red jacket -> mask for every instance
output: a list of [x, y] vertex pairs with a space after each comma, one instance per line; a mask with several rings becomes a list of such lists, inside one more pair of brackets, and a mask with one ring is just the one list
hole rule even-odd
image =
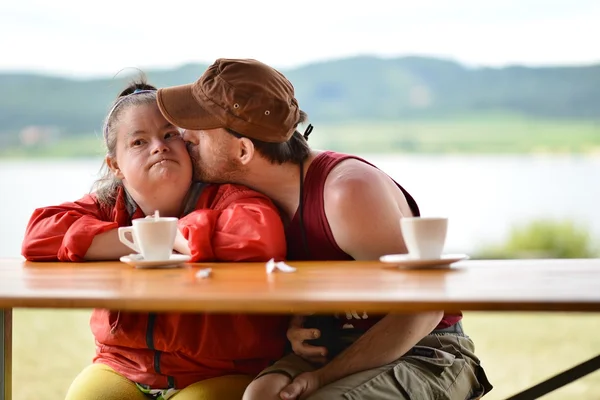
[[[106, 364], [132, 381], [148, 385], [154, 388], [182, 388], [200, 380], [231, 374], [256, 374], [275, 360], [283, 356], [288, 324], [288, 316], [179, 313], [137, 313], [95, 309], [92, 314], [90, 325], [96, 340], [97, 352], [94, 362]], [[189, 241], [194, 261], [265, 261], [271, 258], [284, 259], [286, 252], [284, 230], [278, 211], [268, 198], [243, 186], [227, 185], [206, 185], [199, 196], [194, 211], [180, 218], [178, 227]], [[29, 261], [82, 261], [95, 235], [122, 226], [129, 226], [134, 218], [144, 217], [143, 212], [128, 200], [124, 190], [119, 189], [115, 207], [109, 209], [99, 206], [94, 195], [87, 195], [76, 202], [36, 209], [29, 222], [22, 247], [22, 253]]]

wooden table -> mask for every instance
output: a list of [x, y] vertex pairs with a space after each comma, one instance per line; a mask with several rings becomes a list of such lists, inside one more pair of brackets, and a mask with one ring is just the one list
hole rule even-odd
[[[11, 399], [11, 310], [20, 307], [53, 308], [108, 308], [133, 311], [228, 312], [268, 313], [337, 312], [354, 309], [370, 312], [410, 312], [443, 309], [447, 311], [555, 311], [600, 312], [600, 260], [521, 260], [465, 261], [454, 264], [451, 269], [431, 270], [400, 270], [378, 262], [289, 262], [298, 272], [266, 274], [265, 263], [237, 263], [195, 264], [175, 269], [139, 270], [118, 262], [72, 263], [31, 263], [13, 259], [0, 260], [0, 378], [0, 400]], [[199, 279], [195, 276], [198, 269], [212, 267], [211, 278]], [[600, 365], [600, 357], [590, 360], [596, 370]]]

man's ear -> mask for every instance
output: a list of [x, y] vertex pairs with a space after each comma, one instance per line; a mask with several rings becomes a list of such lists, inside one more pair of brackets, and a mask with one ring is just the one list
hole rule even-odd
[[255, 149], [254, 145], [250, 139], [246, 138], [239, 138], [239, 151], [238, 156], [240, 161], [242, 165], [247, 165], [253, 158], [255, 153]]
[[114, 175], [119, 179], [124, 179], [123, 173], [120, 169], [116, 160], [107, 155], [105, 159], [105, 161], [107, 165]]

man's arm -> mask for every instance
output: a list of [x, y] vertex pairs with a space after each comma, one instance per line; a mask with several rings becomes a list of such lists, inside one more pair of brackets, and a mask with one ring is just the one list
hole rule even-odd
[[443, 316], [443, 311], [435, 312], [407, 314], [390, 314], [383, 318], [343, 352], [316, 372], [322, 386], [357, 372], [379, 367], [398, 359], [408, 351], [437, 326]]
[[[356, 260], [374, 260], [385, 254], [406, 253], [406, 247], [403, 240], [399, 220], [404, 216], [412, 215], [404, 197], [393, 181], [382, 172], [357, 160], [350, 160], [342, 163], [332, 171], [326, 182], [324, 201], [326, 214], [334, 237], [339, 247]], [[407, 314], [391, 314], [387, 315], [338, 356], [314, 373], [320, 387], [357, 372], [385, 365], [399, 358], [436, 327], [443, 316], [443, 311], [435, 312]], [[295, 382], [284, 391], [293, 390]]]
[[[412, 216], [405, 198], [394, 182], [381, 171], [357, 160], [349, 160], [333, 170], [326, 184], [325, 195], [325, 211], [335, 239], [341, 249], [357, 260], [374, 260], [385, 254], [407, 253], [403, 239], [399, 221], [404, 216]], [[398, 359], [437, 326], [443, 316], [443, 311], [435, 312], [407, 314], [389, 314], [370, 329], [346, 350], [321, 369], [320, 374], [325, 384], [356, 372], [381, 366]]]

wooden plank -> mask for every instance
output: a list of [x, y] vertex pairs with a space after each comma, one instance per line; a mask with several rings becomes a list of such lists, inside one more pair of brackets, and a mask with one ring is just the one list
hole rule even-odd
[[[583, 260], [524, 260], [466, 261], [455, 264], [453, 268], [444, 270], [399, 270], [378, 262], [290, 262], [298, 272], [266, 274], [264, 263], [230, 263], [196, 264], [177, 269], [140, 270], [117, 262], [73, 263], [30, 263], [19, 260], [0, 260], [0, 307], [87, 308], [96, 307], [126, 310], [166, 311], [255, 312], [265, 313], [338, 312], [355, 309], [370, 312], [405, 312], [443, 309], [447, 311], [600, 311], [600, 259]], [[200, 267], [212, 267], [213, 273], [209, 279], [196, 279], [195, 274]]]

